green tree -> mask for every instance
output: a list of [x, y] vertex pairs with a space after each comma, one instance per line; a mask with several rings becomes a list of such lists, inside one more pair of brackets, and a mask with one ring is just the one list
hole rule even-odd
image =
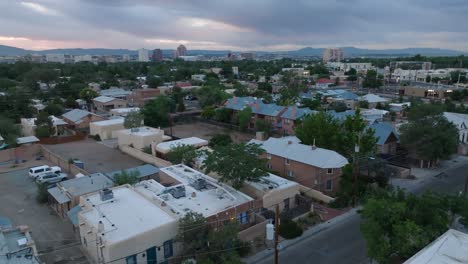
[[245, 108], [238, 112], [237, 117], [238, 124], [240, 129], [243, 131], [245, 131], [249, 126], [252, 115], [252, 109], [249, 107], [245, 107]]
[[256, 131], [263, 132], [267, 136], [271, 134], [272, 132], [272, 128], [270, 122], [266, 121], [267, 120], [258, 119], [255, 123], [255, 125]]
[[347, 107], [345, 103], [344, 102], [336, 101], [338, 102], [333, 102], [331, 105], [332, 108], [337, 112], [345, 112], [347, 109]]
[[195, 147], [190, 145], [179, 145], [174, 148], [167, 154], [167, 158], [171, 163], [175, 164], [179, 164], [181, 163], [191, 167], [193, 164], [198, 155]]
[[220, 109], [215, 110], [215, 116], [214, 116], [217, 121], [224, 122], [230, 122], [230, 121], [232, 110], [224, 108], [220, 108]]
[[183, 247], [183, 255], [187, 256], [188, 258], [197, 254], [202, 253], [208, 251], [208, 238], [209, 234], [212, 230], [203, 215], [198, 213], [192, 212], [188, 212], [184, 217], [179, 220], [179, 231], [176, 240], [182, 243]]
[[123, 170], [119, 173], [117, 173], [113, 175], [114, 177], [114, 181], [116, 185], [121, 185], [128, 184], [132, 185], [138, 182], [138, 178], [140, 175], [138, 171], [129, 171]]
[[142, 126], [143, 122], [143, 114], [140, 113], [140, 111], [132, 111], [127, 114], [124, 119], [124, 127], [127, 129], [136, 128]]
[[79, 93], [80, 98], [87, 102], [87, 106], [88, 104], [88, 109], [91, 109], [92, 99], [99, 96], [99, 94], [94, 90], [90, 88], [83, 88]]
[[16, 143], [16, 138], [20, 135], [20, 131], [19, 127], [15, 124], [13, 120], [3, 116], [0, 116], [0, 136], [2, 136], [5, 142], [6, 143], [11, 145]]
[[178, 98], [177, 105], [177, 112], [184, 112], [186, 110], [183, 97], [179, 96]]
[[319, 108], [321, 104], [320, 100], [312, 99], [305, 98], [307, 99], [302, 99], [302, 100], [301, 104], [305, 107], [307, 107], [312, 110], [315, 110]]
[[204, 86], [197, 90], [196, 94], [198, 98], [199, 103], [201, 107], [212, 106], [218, 105], [228, 98], [228, 95], [222, 90], [220, 86], [216, 85], [204, 85]]
[[380, 192], [379, 194], [371, 196], [365, 203], [362, 212], [363, 222], [361, 225], [361, 229], [368, 246], [368, 255], [379, 263], [391, 263], [395, 261], [401, 262], [413, 255], [436, 238], [446, 231], [450, 223], [450, 206], [445, 197], [430, 193], [426, 193], [420, 196], [416, 196], [411, 194], [405, 195], [401, 190], [394, 192]]
[[213, 152], [207, 152], [206, 154], [207, 158], [205, 159], [202, 167], [207, 173], [214, 172], [220, 176], [221, 181], [230, 183], [233, 187], [237, 189], [241, 188], [246, 180], [251, 181], [258, 181], [259, 178], [267, 174], [266, 164], [266, 160], [258, 157], [266, 152], [258, 145], [254, 144], [228, 144], [230, 145], [216, 147]]
[[164, 127], [169, 125], [169, 114], [175, 110], [175, 105], [174, 101], [170, 98], [166, 96], [158, 96], [157, 98], [152, 100], [146, 104], [141, 111], [143, 115], [145, 124], [152, 127]]
[[311, 145], [315, 142], [318, 147], [329, 149], [337, 149], [341, 140], [341, 132], [340, 123], [330, 115], [325, 112], [318, 112], [318, 113], [307, 116], [303, 121], [301, 125], [296, 128], [296, 136], [300, 139], [303, 144]]
[[61, 104], [51, 103], [45, 107], [44, 111], [48, 113], [49, 115], [60, 116], [64, 113], [64, 109], [62, 105]]
[[458, 130], [454, 124], [450, 122], [442, 115], [432, 115], [412, 121], [409, 123], [404, 125], [400, 128], [401, 134], [400, 140], [402, 145], [406, 147], [411, 151], [412, 151], [420, 158], [424, 160], [436, 161], [447, 158], [452, 154], [455, 153], [458, 143]]
[[270, 93], [272, 92], [272, 85], [270, 83], [266, 82], [261, 82], [263, 83], [258, 83], [258, 89]]
[[382, 81], [378, 78], [378, 75], [376, 71], [374, 70], [368, 70], [362, 84], [364, 88], [378, 88], [382, 85]]
[[359, 156], [367, 157], [374, 154], [376, 149], [375, 145], [378, 139], [375, 136], [375, 131], [367, 126], [366, 123], [362, 117], [359, 110], [356, 110], [355, 115], [351, 116], [347, 116], [345, 120], [342, 125], [342, 140], [339, 145], [338, 152], [340, 153], [349, 159], [352, 158], [355, 153], [355, 145], [359, 146]]
[[54, 127], [52, 119], [47, 112], [43, 111], [38, 114], [35, 122], [36, 128], [35, 133], [37, 137], [47, 138], [55, 134], [55, 127]]
[[209, 141], [209, 146], [213, 148], [219, 146], [225, 146], [231, 144], [232, 142], [231, 136], [228, 134], [215, 134]]
[[215, 108], [211, 106], [207, 106], [202, 109], [201, 117], [202, 117], [206, 119], [211, 119], [215, 117], [216, 113]]
[[416, 121], [424, 118], [428, 116], [432, 116], [442, 114], [444, 111], [444, 106], [441, 104], [434, 104], [416, 103], [412, 103], [408, 113], [408, 119], [411, 121]]
[[368, 101], [362, 100], [358, 103], [359, 108], [364, 108], [369, 109], [369, 105]]

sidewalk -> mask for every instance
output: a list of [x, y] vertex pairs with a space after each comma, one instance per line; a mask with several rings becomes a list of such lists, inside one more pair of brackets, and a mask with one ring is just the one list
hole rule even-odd
[[439, 178], [448, 176], [443, 173], [448, 170], [458, 168], [468, 164], [468, 157], [464, 156], [456, 155], [452, 159], [441, 161], [440, 167], [434, 168], [423, 168], [425, 169], [417, 168], [411, 168], [411, 174], [416, 177], [416, 179], [412, 179], [390, 178], [390, 184], [396, 187], [407, 190], [412, 192], [419, 189], [427, 183], [431, 182]]
[[[293, 239], [289, 240], [285, 240], [279, 243], [280, 252], [300, 242], [321, 232], [331, 228], [334, 226], [344, 222], [353, 216], [357, 215], [358, 210], [362, 209], [362, 207], [357, 207], [353, 208], [345, 213], [338, 216], [326, 222], [321, 223], [317, 225], [306, 230], [300, 237]], [[248, 263], [256, 263], [274, 254], [273, 247], [265, 250], [261, 251], [254, 255], [243, 259], [243, 262]]]

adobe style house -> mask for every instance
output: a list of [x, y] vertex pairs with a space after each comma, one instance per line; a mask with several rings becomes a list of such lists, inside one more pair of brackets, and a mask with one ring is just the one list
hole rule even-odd
[[294, 131], [296, 127], [300, 122], [300, 121], [308, 115], [315, 113], [317, 112], [312, 110], [308, 108], [299, 108], [295, 106], [291, 106], [293, 107], [288, 107], [286, 111], [285, 110], [281, 116], [281, 124], [280, 131], [281, 131], [283, 135], [294, 135], [295, 133]]
[[85, 130], [88, 131], [89, 129], [89, 124], [92, 122], [105, 120], [105, 118], [85, 110], [78, 109], [74, 109], [68, 112], [67, 112], [62, 115], [63, 120], [66, 122], [71, 129], [81, 130]]
[[390, 124], [386, 123], [380, 123], [376, 122], [369, 126], [370, 128], [374, 129], [375, 135], [377, 139], [376, 145], [378, 154], [387, 155], [396, 155], [397, 146], [399, 141], [399, 137], [394, 128]]
[[129, 106], [136, 107], [142, 107], [149, 101], [154, 99], [158, 96], [162, 94], [161, 93], [160, 89], [154, 88], [149, 88], [145, 89], [139, 89], [133, 90], [131, 94], [127, 96], [127, 98]]
[[113, 109], [119, 108], [123, 108], [127, 106], [127, 102], [125, 100], [117, 98], [105, 96], [99, 96], [93, 99], [94, 109], [96, 111], [107, 112]]
[[335, 194], [339, 189], [339, 184], [342, 173], [342, 168], [349, 163], [346, 158], [334, 151], [307, 145], [301, 144], [299, 139], [293, 136], [278, 138], [270, 138], [266, 141], [252, 140], [248, 143], [259, 144], [267, 153], [263, 155], [268, 161], [268, 168], [274, 171], [279, 175], [288, 179], [293, 180], [305, 186], [322, 192], [328, 194]]

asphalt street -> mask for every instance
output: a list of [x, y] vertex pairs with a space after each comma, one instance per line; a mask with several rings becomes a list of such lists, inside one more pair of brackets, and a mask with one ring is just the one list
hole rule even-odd
[[[357, 213], [343, 221], [321, 232], [306, 238], [297, 243], [286, 248], [280, 251], [279, 256], [279, 263], [307, 263], [334, 264], [341, 263], [345, 264], [370, 263], [366, 253], [366, 247], [364, 239], [361, 234], [360, 229], [361, 218]], [[441, 177], [435, 177], [430, 181], [426, 182], [413, 192], [420, 193], [429, 190], [440, 193], [451, 194], [457, 194], [464, 189], [465, 178], [468, 173], [468, 164], [457, 168], [453, 168], [445, 170]], [[264, 264], [274, 263], [274, 259], [272, 253], [268, 257], [261, 260], [257, 260], [255, 263]]]

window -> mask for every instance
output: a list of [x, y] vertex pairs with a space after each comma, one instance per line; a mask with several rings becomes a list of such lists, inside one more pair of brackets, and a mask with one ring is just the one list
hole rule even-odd
[[267, 159], [270, 160], [271, 158], [271, 154], [269, 153], [267, 153]]
[[169, 258], [173, 256], [173, 247], [172, 240], [167, 240], [169, 241], [164, 242], [164, 256], [165, 258]]
[[269, 163], [267, 163], [267, 168], [271, 170], [272, 169], [272, 165]]
[[289, 159], [285, 158], [285, 164], [287, 165], [291, 164], [290, 163]]
[[285, 122], [283, 123], [288, 124], [290, 123], [290, 120], [288, 119], [284, 119]]
[[237, 221], [239, 224], [243, 224], [248, 223], [248, 216], [247, 212], [243, 212], [237, 215]]
[[334, 169], [331, 168], [327, 169], [327, 174], [333, 174], [333, 170]]
[[287, 174], [289, 177], [294, 177], [295, 176], [293, 171], [289, 170], [288, 169]]
[[327, 180], [326, 185], [326, 190], [332, 190], [332, 180]]
[[126, 264], [137, 264], [137, 260], [136, 255], [134, 255], [126, 257]]

